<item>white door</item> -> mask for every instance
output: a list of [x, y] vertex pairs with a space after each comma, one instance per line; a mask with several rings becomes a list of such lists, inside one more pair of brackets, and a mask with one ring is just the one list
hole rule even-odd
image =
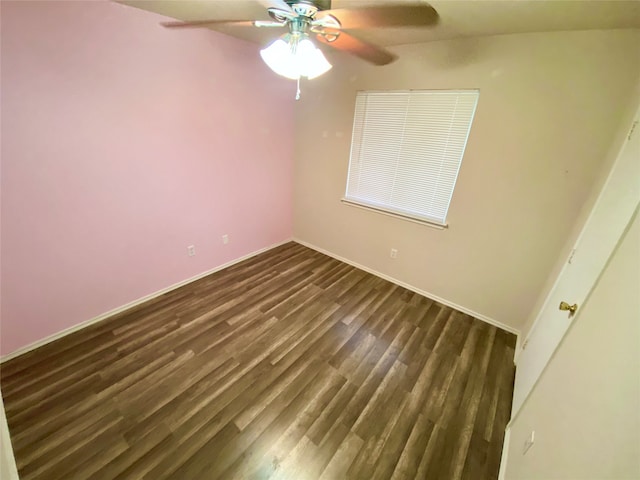
[[[572, 322], [580, 320], [580, 309], [607, 262], [640, 202], [640, 131], [640, 125], [636, 129], [640, 114], [640, 110], [636, 115], [635, 121], [593, 209], [577, 241], [572, 254], [565, 265], [537, 318], [527, 338], [523, 344], [523, 348], [517, 360], [512, 417], [516, 415], [528, 395]], [[570, 318], [570, 312], [558, 310], [561, 301], [579, 305], [576, 313]], [[603, 319], [602, 329], [607, 329], [607, 319]]]

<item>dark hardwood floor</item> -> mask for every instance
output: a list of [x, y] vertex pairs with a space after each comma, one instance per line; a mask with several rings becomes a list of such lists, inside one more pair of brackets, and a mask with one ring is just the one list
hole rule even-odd
[[254, 479], [328, 480], [351, 479], [497, 479], [504, 430], [510, 414], [514, 369], [515, 336], [300, 245], [289, 243], [195, 282], [1, 365], [2, 392], [21, 479]]

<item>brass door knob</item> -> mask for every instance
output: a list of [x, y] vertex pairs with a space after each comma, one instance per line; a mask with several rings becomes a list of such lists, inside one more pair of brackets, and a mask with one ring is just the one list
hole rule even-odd
[[558, 308], [562, 311], [570, 311], [569, 316], [571, 317], [576, 312], [578, 308], [577, 304], [570, 305], [566, 302], [562, 300]]

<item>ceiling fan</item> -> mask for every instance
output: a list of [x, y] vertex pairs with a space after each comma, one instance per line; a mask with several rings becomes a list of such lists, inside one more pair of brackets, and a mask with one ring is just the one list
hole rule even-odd
[[266, 64], [278, 74], [299, 81], [300, 77], [315, 78], [329, 70], [332, 66], [311, 40], [312, 35], [319, 42], [356, 56], [375, 65], [385, 65], [397, 59], [394, 54], [378, 46], [357, 38], [349, 30], [385, 27], [414, 26], [432, 26], [438, 22], [439, 17], [435, 9], [426, 3], [397, 4], [355, 8], [330, 9], [331, 0], [259, 0], [266, 8], [273, 21], [249, 20], [219, 20], [179, 21], [162, 23], [166, 28], [187, 28], [229, 26], [241, 28], [251, 27], [268, 28], [288, 28], [287, 32], [261, 51], [261, 55]]

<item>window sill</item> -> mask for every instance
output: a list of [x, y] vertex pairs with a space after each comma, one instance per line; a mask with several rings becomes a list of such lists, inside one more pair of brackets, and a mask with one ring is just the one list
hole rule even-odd
[[448, 228], [448, 225], [426, 220], [404, 215], [368, 205], [356, 202], [342, 197], [341, 202], [349, 206], [371, 211], [388, 216], [394, 217], [402, 220], [427, 226], [434, 229], [443, 230]]

